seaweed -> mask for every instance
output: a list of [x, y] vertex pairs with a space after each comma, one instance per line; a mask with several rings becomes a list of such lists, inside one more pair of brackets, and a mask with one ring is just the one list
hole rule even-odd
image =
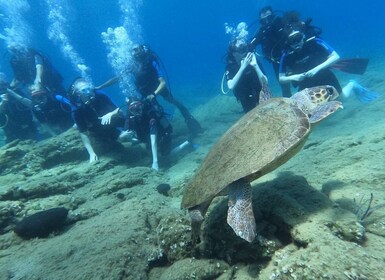
[[353, 199], [356, 205], [356, 208], [354, 212], [358, 218], [360, 223], [363, 224], [367, 223], [367, 218], [371, 216], [373, 212], [377, 210], [385, 207], [385, 203], [380, 205], [372, 206], [373, 199], [374, 197], [372, 192], [369, 199], [364, 199], [364, 194], [361, 198], [357, 203], [355, 199]]

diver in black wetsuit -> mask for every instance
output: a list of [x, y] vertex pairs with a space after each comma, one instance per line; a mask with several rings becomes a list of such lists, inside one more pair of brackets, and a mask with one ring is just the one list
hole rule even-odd
[[[72, 107], [72, 115], [80, 134], [83, 143], [89, 154], [89, 159], [90, 163], [99, 160], [91, 144], [89, 136], [93, 137], [97, 140], [104, 144], [115, 144], [120, 134], [120, 128], [123, 128], [125, 120], [119, 109], [111, 100], [108, 96], [97, 90], [95, 90], [92, 83], [83, 78], [77, 78], [72, 85], [68, 93]], [[102, 117], [112, 111], [116, 112], [112, 118], [110, 118], [108, 123], [103, 122]]]
[[152, 99], [158, 95], [161, 95], [164, 99], [178, 108], [182, 115], [192, 135], [195, 135], [203, 131], [200, 125], [194, 117], [190, 113], [184, 105], [174, 98], [167, 86], [164, 73], [162, 71], [158, 59], [150, 49], [143, 45], [135, 45], [132, 51], [132, 54], [135, 62], [131, 70], [131, 71], [134, 76], [136, 85], [138, 90], [144, 98]]
[[[192, 136], [194, 136], [203, 132], [202, 128], [198, 122], [190, 113], [186, 107], [173, 96], [167, 86], [165, 76], [161, 69], [159, 61], [156, 55], [145, 45], [138, 44], [134, 46], [132, 50], [133, 64], [127, 71], [134, 76], [135, 84], [139, 92], [143, 98], [152, 99], [159, 95], [163, 97], [168, 102], [176, 106], [181, 113]], [[120, 77], [114, 77], [96, 88], [100, 89], [106, 87], [117, 82]]]
[[357, 82], [352, 80], [342, 88], [337, 78], [330, 68], [335, 62], [339, 60], [339, 56], [337, 52], [323, 40], [314, 36], [309, 38], [305, 34], [302, 30], [294, 29], [288, 34], [287, 41], [287, 46], [281, 58], [280, 65], [280, 74], [279, 79], [281, 83], [291, 83], [300, 90], [311, 87], [325, 85], [333, 85], [339, 93], [346, 98], [353, 94], [363, 103], [368, 103], [378, 98], [379, 94], [364, 87]]
[[33, 120], [33, 116], [29, 104], [29, 100], [25, 98], [22, 94], [10, 89], [10, 85], [1, 74], [0, 77], [0, 126], [3, 130], [6, 138], [4, 143], [8, 143], [16, 139], [24, 140], [31, 139], [37, 140], [37, 129]]
[[307, 38], [303, 32], [299, 30], [292, 30], [288, 36], [287, 40], [287, 47], [281, 58], [280, 67], [280, 74], [279, 79], [281, 83], [286, 84], [292, 82], [294, 86], [301, 90], [305, 88], [323, 85], [333, 85], [340, 94], [342, 89], [334, 73], [330, 70], [330, 66], [340, 58], [336, 51], [323, 40], [315, 37]]
[[[277, 78], [278, 80], [279, 74], [279, 63], [285, 43], [285, 34], [284, 30], [285, 24], [282, 17], [275, 14], [270, 6], [266, 6], [260, 10], [259, 17], [260, 27], [253, 37], [250, 43], [251, 49], [255, 49], [257, 45], [261, 45], [263, 55], [272, 65]], [[287, 97], [291, 96], [290, 84], [281, 84], [282, 96]]]
[[46, 128], [51, 135], [54, 135], [64, 131], [73, 125], [70, 114], [70, 108], [56, 100], [55, 96], [58, 94], [64, 94], [65, 91], [62, 85], [62, 77], [56, 69], [52, 65], [48, 59], [36, 50], [29, 48], [25, 48], [21, 46], [14, 47], [10, 47], [11, 57], [10, 62], [14, 76], [10, 86], [13, 89], [28, 89], [31, 94], [31, 108], [36, 118], [43, 124], [47, 124]]
[[249, 46], [244, 41], [236, 39], [230, 43], [226, 59], [227, 63], [225, 72], [229, 89], [233, 90], [235, 96], [240, 102], [245, 113], [246, 113], [258, 105], [259, 101], [259, 94], [262, 88], [262, 83], [267, 83], [267, 78], [263, 73], [254, 53], [249, 52]]

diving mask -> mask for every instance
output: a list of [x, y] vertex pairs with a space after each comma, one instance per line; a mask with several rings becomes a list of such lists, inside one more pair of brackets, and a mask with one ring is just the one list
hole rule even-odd
[[76, 84], [74, 89], [77, 94], [82, 102], [83, 103], [87, 105], [88, 104], [95, 98], [94, 86], [90, 83], [85, 81], [81, 81]]
[[297, 50], [301, 49], [304, 43], [304, 41], [305, 37], [303, 33], [299, 31], [293, 31], [288, 37], [287, 42], [288, 44], [293, 50]]
[[260, 19], [260, 24], [264, 26], [270, 25], [273, 22], [274, 18], [274, 14], [270, 11], [266, 11], [265, 13], [261, 14]]

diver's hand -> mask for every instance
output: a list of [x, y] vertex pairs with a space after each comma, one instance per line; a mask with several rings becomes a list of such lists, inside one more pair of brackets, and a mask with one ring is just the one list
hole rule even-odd
[[100, 118], [99, 119], [101, 120], [101, 124], [103, 125], [107, 125], [111, 124], [111, 120], [112, 116], [116, 113], [112, 112], [110, 112], [104, 115]]
[[146, 98], [146, 99], [151, 101], [152, 100], [155, 98], [156, 98], [156, 94], [155, 93], [148, 95]]
[[315, 76], [318, 72], [319, 70], [316, 68], [314, 68], [304, 73], [306, 77], [311, 77]]
[[3, 95], [2, 93], [0, 97], [2, 101], [6, 102], [10, 99], [8, 99], [8, 94], [4, 93]]
[[291, 75], [290, 78], [291, 81], [298, 81], [296, 82], [302, 81], [304, 80], [306, 76], [305, 77], [305, 73], [303, 73], [299, 74]]
[[250, 65], [256, 67], [257, 66], [257, 62], [255, 53], [253, 52], [252, 51], [252, 56], [251, 60]]
[[41, 84], [42, 83], [35, 83], [29, 86], [30, 93], [31, 92], [36, 92], [42, 90], [43, 88]]
[[98, 162], [98, 156], [94, 153], [90, 153], [89, 157], [90, 155], [89, 162], [90, 164], [95, 163], [97, 160]]
[[240, 69], [243, 70], [249, 65], [251, 64], [253, 58], [253, 54], [254, 53], [251, 52], [247, 53], [246, 57], [241, 61], [241, 64]]

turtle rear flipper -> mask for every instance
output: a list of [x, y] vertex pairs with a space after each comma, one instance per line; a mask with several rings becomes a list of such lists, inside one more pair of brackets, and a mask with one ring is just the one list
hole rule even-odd
[[189, 209], [189, 213], [191, 220], [192, 235], [192, 239], [193, 245], [199, 243], [201, 230], [201, 226], [204, 220], [204, 217], [212, 200], [211, 198], [210, 200], [206, 201], [206, 202], [196, 206]]
[[317, 123], [318, 122], [325, 118], [336, 111], [340, 108], [344, 108], [342, 107], [342, 103], [338, 101], [330, 101], [327, 103], [321, 104], [316, 107], [311, 113], [309, 117], [309, 120], [311, 124]]
[[251, 243], [254, 239], [256, 235], [256, 225], [253, 211], [252, 206], [252, 189], [250, 184], [244, 181], [240, 180], [233, 183], [229, 186], [229, 207], [227, 217], [227, 222], [232, 228], [237, 235], [242, 238]]

